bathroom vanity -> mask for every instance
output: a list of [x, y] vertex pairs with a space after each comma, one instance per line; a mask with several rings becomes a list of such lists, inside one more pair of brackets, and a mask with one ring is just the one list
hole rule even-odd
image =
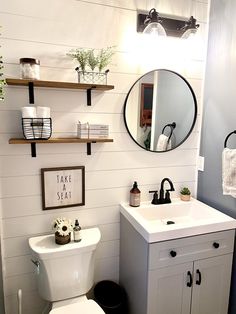
[[230, 285], [232, 258], [234, 245], [234, 230], [236, 226], [236, 220], [196, 200], [192, 199], [189, 203], [176, 200], [171, 204], [159, 205], [143, 204], [137, 209], [124, 204], [120, 206], [121, 215], [120, 250], [120, 283], [127, 290], [129, 305], [129, 314], [205, 314], [227, 314]]

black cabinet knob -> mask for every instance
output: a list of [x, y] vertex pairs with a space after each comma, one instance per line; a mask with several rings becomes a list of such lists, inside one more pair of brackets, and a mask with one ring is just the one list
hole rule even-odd
[[171, 257], [176, 257], [177, 254], [176, 251], [172, 250], [170, 252]]
[[217, 249], [218, 247], [219, 249], [219, 243], [215, 242], [213, 243], [213, 247]]

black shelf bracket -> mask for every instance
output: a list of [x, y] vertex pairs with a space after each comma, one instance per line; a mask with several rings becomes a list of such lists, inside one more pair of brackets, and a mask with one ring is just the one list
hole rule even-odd
[[92, 143], [96, 143], [96, 141], [92, 141], [92, 142], [87, 143], [87, 155], [91, 155], [91, 145]]
[[92, 102], [91, 104], [91, 93], [92, 89], [96, 89], [96, 88], [95, 84], [94, 86], [91, 86], [91, 88], [87, 89], [87, 106], [91, 106]]
[[33, 142], [31, 144], [31, 157], [36, 157], [36, 144], [37, 143]]
[[87, 89], [87, 106], [91, 106], [91, 90], [93, 89], [89, 88], [91, 89]]
[[87, 143], [87, 155], [91, 155], [91, 143]]
[[29, 99], [29, 103], [32, 104], [34, 104], [34, 83], [32, 82], [28, 82]]

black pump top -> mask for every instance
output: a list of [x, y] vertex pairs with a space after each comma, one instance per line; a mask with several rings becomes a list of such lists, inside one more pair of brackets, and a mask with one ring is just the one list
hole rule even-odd
[[75, 221], [75, 226], [79, 226], [79, 222], [77, 218]]
[[137, 182], [135, 181], [134, 180], [133, 188], [137, 188], [138, 186]]

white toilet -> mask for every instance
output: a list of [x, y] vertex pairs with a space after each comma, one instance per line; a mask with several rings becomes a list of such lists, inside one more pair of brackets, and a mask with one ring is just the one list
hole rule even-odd
[[100, 240], [101, 236], [100, 232], [98, 228], [92, 228], [81, 230], [82, 241], [78, 242], [71, 242], [65, 245], [59, 245], [55, 243], [54, 235], [50, 235], [35, 237], [29, 239], [29, 245], [31, 249], [32, 257], [32, 262], [37, 266], [36, 274], [38, 290], [41, 297], [45, 300], [52, 302], [52, 308], [49, 314], [72, 314], [76, 313], [85, 314], [104, 314], [104, 312], [95, 301], [87, 299], [86, 294], [91, 288], [94, 282], [94, 256], [97, 245]]

